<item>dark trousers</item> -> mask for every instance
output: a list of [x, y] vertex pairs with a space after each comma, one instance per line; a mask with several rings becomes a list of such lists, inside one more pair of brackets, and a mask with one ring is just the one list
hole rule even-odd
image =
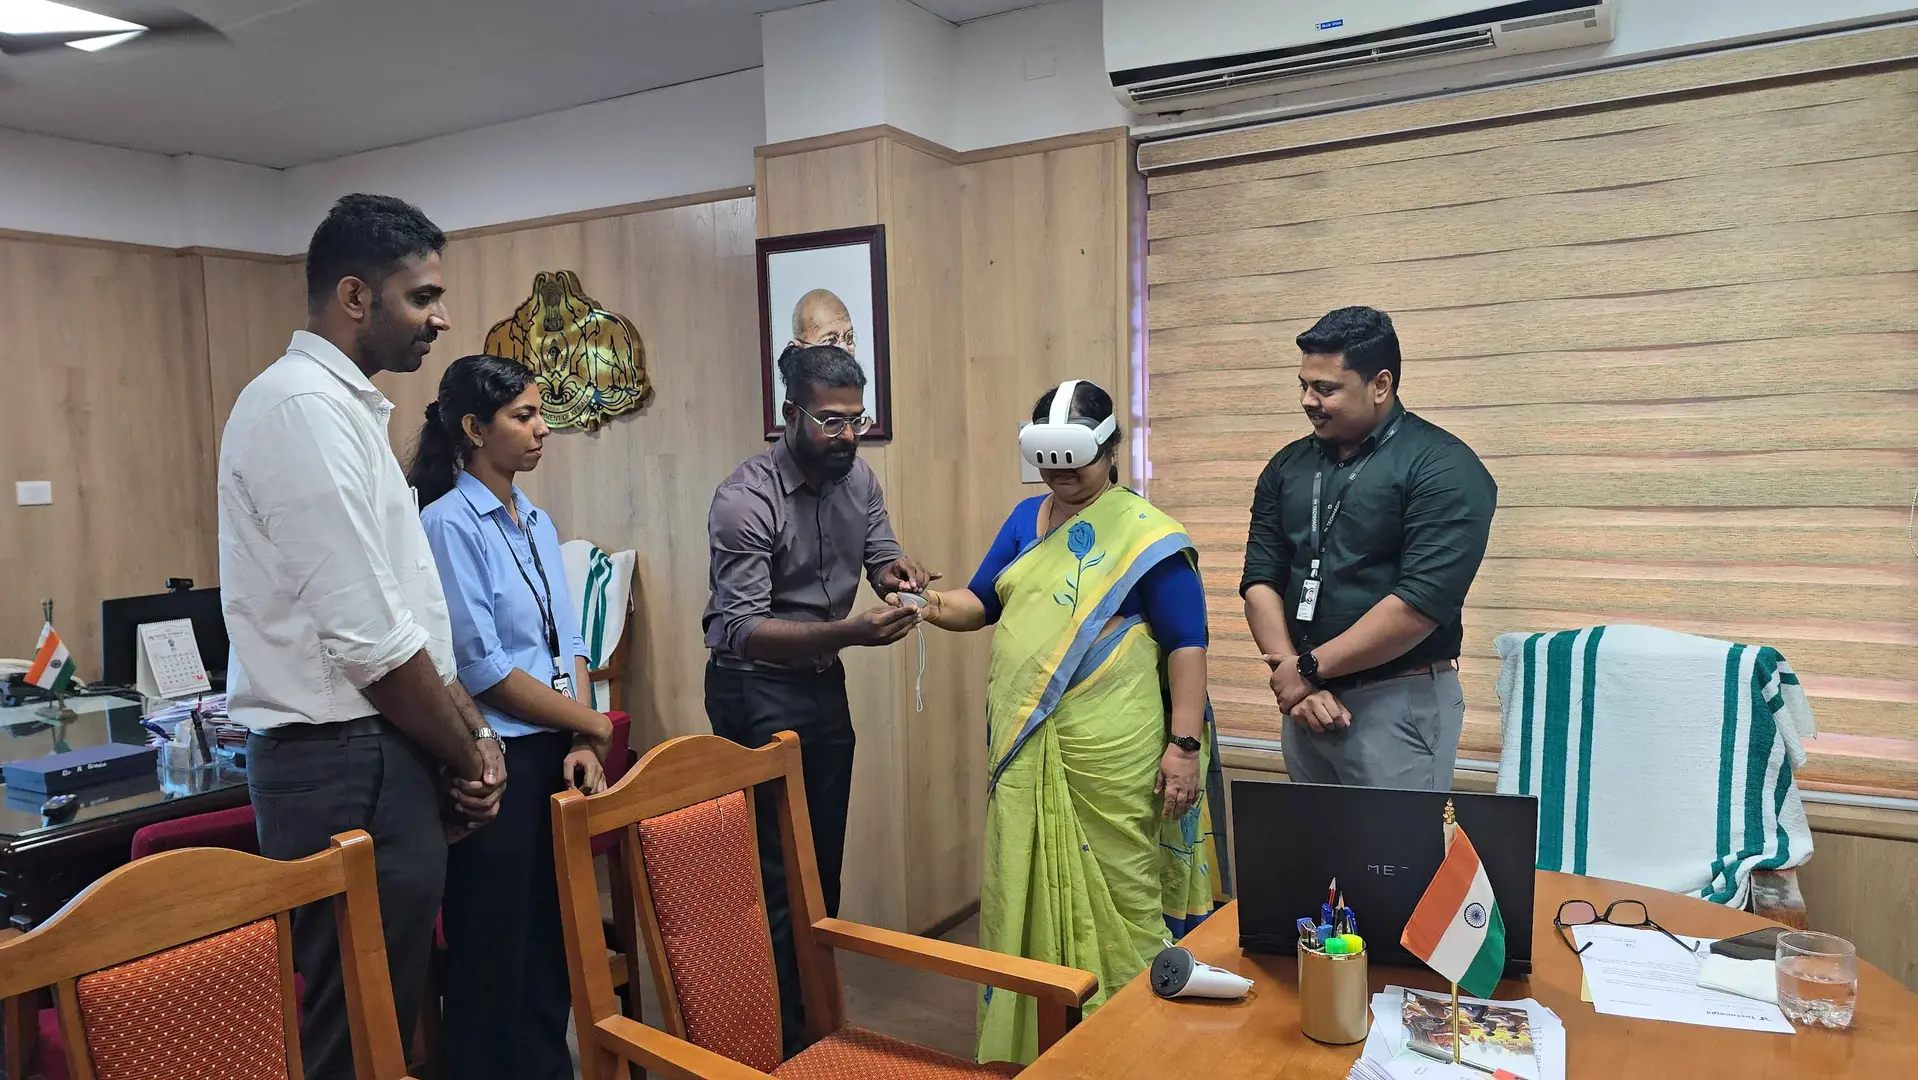
[[[801, 742], [804, 783], [826, 915], [837, 917], [855, 744], [855, 737], [846, 696], [844, 667], [836, 663], [824, 672], [734, 671], [709, 662], [705, 685], [706, 708], [714, 733], [750, 747], [765, 745], [781, 730], [794, 730]], [[775, 802], [765, 793], [756, 793], [755, 809], [762, 878], [780, 992], [784, 1052], [788, 1058], [806, 1046], [802, 992], [793, 937], [791, 912]]]
[[556, 880], [549, 798], [563, 787], [563, 765], [572, 740], [566, 732], [546, 732], [505, 738], [505, 758], [509, 780], [495, 820], [449, 848], [442, 910], [447, 949], [442, 969], [444, 1076], [461, 1080], [571, 1080], [574, 1074], [566, 1040], [570, 995]]
[[[355, 829], [368, 831], [373, 841], [380, 907], [394, 1003], [402, 1039], [409, 1041], [417, 1022], [445, 876], [447, 850], [440, 814], [440, 784], [436, 766], [415, 743], [378, 717], [327, 725], [298, 725], [248, 737], [249, 787], [263, 856], [285, 861], [325, 851], [332, 835]], [[354, 1080], [354, 1069], [333, 903], [328, 901], [300, 907], [291, 915], [295, 966], [305, 977], [300, 1036], [307, 1080]]]

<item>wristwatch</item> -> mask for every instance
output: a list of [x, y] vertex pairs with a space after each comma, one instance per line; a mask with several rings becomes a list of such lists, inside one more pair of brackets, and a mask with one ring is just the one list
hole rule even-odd
[[1324, 684], [1319, 675], [1319, 664], [1313, 652], [1308, 650], [1297, 657], [1297, 671], [1304, 680], [1315, 689], [1322, 688]]
[[494, 741], [503, 749], [503, 738], [488, 724], [473, 730], [472, 734], [475, 741], [490, 739]]
[[1172, 736], [1169, 740], [1170, 744], [1188, 753], [1196, 753], [1201, 750], [1202, 744], [1198, 739], [1190, 736]]

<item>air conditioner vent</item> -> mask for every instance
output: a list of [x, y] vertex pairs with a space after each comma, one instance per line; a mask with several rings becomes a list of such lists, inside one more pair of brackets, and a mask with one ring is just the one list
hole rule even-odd
[[1486, 28], [1418, 40], [1388, 42], [1343, 52], [1324, 52], [1133, 89], [1132, 98], [1142, 106], [1153, 101], [1183, 97], [1193, 94], [1261, 86], [1303, 76], [1363, 68], [1413, 59], [1495, 48], [1493, 32]]
[[1589, 27], [1597, 16], [1596, 9], [1589, 8], [1581, 11], [1566, 12], [1506, 23], [1500, 25], [1500, 32], [1505, 33], [1553, 25], [1585, 21]]

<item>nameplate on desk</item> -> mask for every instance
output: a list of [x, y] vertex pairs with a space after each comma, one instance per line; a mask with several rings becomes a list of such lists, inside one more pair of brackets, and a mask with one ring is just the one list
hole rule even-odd
[[39, 792], [47, 796], [65, 794], [96, 785], [155, 773], [158, 750], [152, 746], [110, 743], [4, 764], [4, 782], [10, 792], [18, 790]]

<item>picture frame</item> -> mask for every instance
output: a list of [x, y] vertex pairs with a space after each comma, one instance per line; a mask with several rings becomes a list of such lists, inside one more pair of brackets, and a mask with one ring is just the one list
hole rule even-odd
[[861, 441], [885, 441], [891, 438], [889, 330], [884, 225], [874, 225], [757, 239], [756, 251], [762, 354], [762, 416], [768, 441], [783, 435], [781, 408], [787, 396], [777, 366], [778, 357], [790, 343], [839, 344], [852, 354], [866, 373], [865, 405], [875, 423]]

